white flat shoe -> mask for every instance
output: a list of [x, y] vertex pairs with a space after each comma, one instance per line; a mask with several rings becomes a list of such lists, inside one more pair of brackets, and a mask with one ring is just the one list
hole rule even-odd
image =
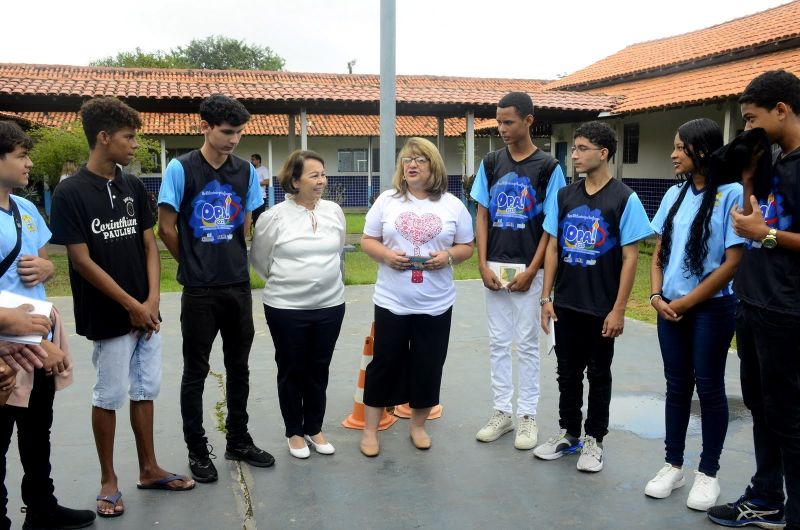
[[307, 445], [302, 448], [298, 449], [293, 448], [287, 438], [287, 443], [291, 456], [300, 459], [305, 459], [309, 458], [310, 454], [310, 450]]
[[334, 446], [330, 443], [318, 444], [313, 441], [310, 436], [306, 435], [305, 439], [310, 445], [314, 447], [315, 451], [320, 454], [329, 455], [334, 454], [335, 450]]

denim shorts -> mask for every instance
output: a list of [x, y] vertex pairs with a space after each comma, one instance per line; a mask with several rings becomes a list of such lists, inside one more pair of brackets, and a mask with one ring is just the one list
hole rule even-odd
[[126, 390], [131, 401], [146, 401], [155, 399], [159, 393], [162, 374], [161, 353], [161, 335], [154, 332], [148, 340], [141, 332], [136, 331], [117, 337], [95, 341], [92, 359], [96, 372], [96, 381], [93, 388], [92, 405], [99, 408], [110, 410], [117, 410], [126, 404]]

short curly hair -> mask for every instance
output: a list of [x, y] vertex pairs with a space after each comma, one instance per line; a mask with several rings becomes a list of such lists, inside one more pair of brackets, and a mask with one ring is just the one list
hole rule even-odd
[[608, 150], [608, 161], [612, 158], [616, 152], [617, 148], [617, 137], [613, 128], [604, 122], [596, 121], [592, 121], [581, 124], [575, 131], [573, 135], [573, 139], [580, 137], [585, 138], [594, 145]]
[[90, 149], [95, 149], [98, 134], [103, 131], [110, 135], [126, 127], [137, 130], [143, 125], [139, 113], [134, 109], [115, 97], [97, 97], [84, 102], [80, 109], [80, 116]]
[[203, 100], [199, 108], [199, 112], [201, 119], [213, 127], [226, 123], [233, 126], [239, 126], [247, 123], [250, 118], [250, 114], [241, 102], [233, 98], [220, 94], [213, 94]]
[[739, 104], [749, 103], [771, 111], [780, 101], [789, 106], [796, 115], [800, 115], [800, 79], [792, 73], [781, 70], [771, 70], [763, 73], [752, 80], [744, 90], [738, 101]]
[[10, 121], [0, 121], [0, 158], [4, 157], [5, 155], [14, 151], [17, 147], [21, 147], [25, 149], [30, 150], [33, 146], [33, 141], [22, 129], [17, 123]]

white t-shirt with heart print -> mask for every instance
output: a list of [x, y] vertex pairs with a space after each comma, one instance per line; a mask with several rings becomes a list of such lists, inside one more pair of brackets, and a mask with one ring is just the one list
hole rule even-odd
[[[445, 250], [456, 244], [466, 244], [472, 242], [474, 237], [472, 219], [463, 203], [450, 193], [444, 193], [438, 201], [428, 199], [420, 200], [408, 194], [404, 197], [395, 197], [396, 190], [392, 189], [382, 192], [367, 214], [363, 234], [372, 237], [381, 238], [384, 245], [391, 249], [405, 252], [406, 256], [429, 256], [431, 252]], [[448, 267], [433, 271], [425, 270], [413, 270], [397, 271], [380, 262], [373, 300], [376, 305], [386, 309], [397, 315], [420, 314], [438, 315], [444, 313], [455, 301], [455, 289], [452, 269]]]

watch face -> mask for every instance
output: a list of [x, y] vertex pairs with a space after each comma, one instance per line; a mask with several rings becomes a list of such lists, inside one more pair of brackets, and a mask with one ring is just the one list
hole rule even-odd
[[777, 239], [773, 237], [766, 237], [762, 242], [762, 246], [767, 249], [772, 249], [776, 247], [777, 245]]

